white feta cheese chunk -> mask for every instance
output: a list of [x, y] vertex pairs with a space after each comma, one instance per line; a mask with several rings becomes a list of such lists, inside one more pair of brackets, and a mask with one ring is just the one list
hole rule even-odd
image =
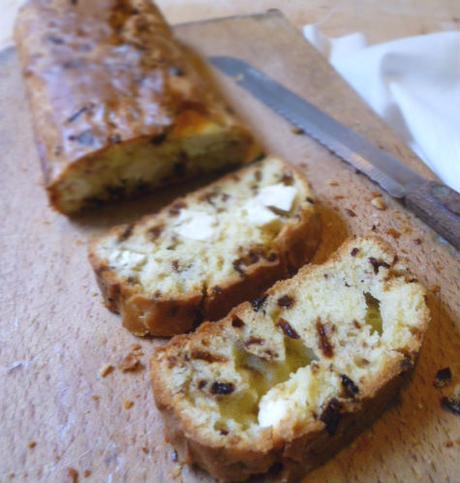
[[258, 421], [260, 426], [263, 427], [277, 426], [281, 420], [285, 418], [289, 412], [290, 406], [292, 405], [288, 399], [282, 398], [281, 399], [275, 398], [263, 398], [260, 404], [258, 416]]
[[109, 257], [109, 262], [112, 266], [116, 265], [122, 268], [136, 268], [146, 262], [147, 256], [143, 254], [134, 252], [127, 250], [114, 250]]
[[261, 203], [261, 204], [267, 207], [274, 207], [286, 212], [290, 212], [297, 194], [297, 189], [292, 186], [287, 186], [281, 183], [273, 185], [262, 188], [255, 199]]
[[193, 240], [202, 241], [210, 239], [213, 235], [214, 231], [213, 227], [216, 223], [216, 217], [205, 212], [196, 210], [182, 210], [174, 228], [175, 232], [182, 237]]
[[257, 202], [251, 201], [245, 205], [245, 209], [247, 218], [249, 223], [256, 226], [264, 226], [269, 224], [273, 222], [279, 218], [275, 213], [267, 208], [261, 204]]

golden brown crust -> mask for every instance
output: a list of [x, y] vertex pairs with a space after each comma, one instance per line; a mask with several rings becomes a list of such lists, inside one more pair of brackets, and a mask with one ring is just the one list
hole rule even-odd
[[[251, 310], [250, 304], [244, 303], [234, 309], [220, 322], [202, 324], [193, 334], [174, 337], [167, 345], [160, 348], [151, 360], [151, 380], [156, 404], [166, 422], [165, 429], [167, 440], [177, 449], [181, 461], [190, 464], [197, 464], [221, 481], [243, 481], [254, 475], [264, 473], [275, 467], [282, 471], [276, 475], [275, 481], [299, 481], [306, 472], [322, 464], [347, 444], [378, 417], [395, 399], [397, 392], [413, 368], [421, 342], [419, 338], [414, 348], [396, 352], [398, 356], [387, 362], [376, 379], [367, 384], [365, 391], [360, 391], [359, 397], [341, 401], [339, 430], [332, 435], [318, 418], [304, 426], [295, 427], [289, 440], [277, 437], [270, 427], [266, 428], [266, 435], [253, 440], [239, 441], [237, 435], [230, 433], [227, 440], [213, 440], [193, 421], [179, 413], [176, 404], [177, 387], [173, 390], [164, 378], [165, 362], [170, 360], [171, 367], [181, 363], [181, 356], [186, 362], [189, 349], [199, 340], [219, 340], [225, 326], [230, 326], [235, 316], [246, 321]], [[327, 262], [328, 268], [351, 252], [356, 238], [350, 238]], [[270, 297], [286, 293], [286, 287], [290, 280], [276, 282], [266, 293]], [[429, 320], [429, 310], [425, 306], [419, 310], [421, 319], [418, 323], [421, 338]], [[308, 265], [301, 269], [298, 276], [303, 277], [322, 269], [322, 266]], [[388, 247], [380, 238], [368, 237], [360, 240], [371, 242], [388, 253]], [[211, 345], [210, 350], [217, 350]]]
[[[67, 212], [78, 209], [65, 205], [63, 191], [71, 189], [68, 185], [69, 179], [91, 172], [99, 158], [119, 156], [120, 148], [129, 156], [131, 150], [137, 146], [154, 151], [162, 143], [179, 144], [184, 139], [198, 135], [210, 127], [217, 127], [230, 144], [222, 148], [229, 152], [229, 163], [239, 163], [254, 155], [254, 143], [249, 133], [229, 111], [177, 42], [159, 10], [149, 0], [80, 0], [72, 3], [67, 0], [31, 0], [19, 13], [15, 34], [33, 115], [36, 139], [51, 202], [60, 211]], [[156, 185], [167, 184], [198, 174], [186, 171], [167, 174]], [[108, 191], [112, 198], [133, 194], [134, 192], [123, 193], [116, 178]], [[141, 191], [150, 188], [144, 184], [135, 188]], [[105, 201], [101, 200], [85, 200], [87, 204]]]
[[[122, 315], [124, 327], [137, 335], [171, 336], [191, 331], [204, 320], [218, 320], [228, 313], [230, 309], [245, 300], [250, 300], [258, 296], [275, 282], [291, 275], [300, 267], [311, 259], [319, 243], [321, 232], [319, 214], [310, 208], [300, 213], [301, 219], [298, 223], [286, 226], [277, 238], [270, 250], [277, 256], [273, 261], [261, 256], [258, 262], [248, 267], [243, 275], [237, 275], [219, 284], [218, 290], [214, 287], [208, 287], [205, 293], [198, 292], [188, 293], [170, 300], [159, 298], [154, 298], [135, 288], [118, 276], [96, 253], [96, 248], [101, 239], [92, 240], [89, 250], [89, 258], [94, 270], [107, 307], [111, 310]], [[234, 179], [235, 173], [230, 173], [213, 183], [193, 193], [193, 197], [199, 199], [201, 195], [209, 191], [213, 185], [226, 183]], [[103, 238], [117, 237], [126, 230], [127, 226], [119, 226], [111, 229]], [[304, 174], [294, 166], [285, 164], [293, 172], [308, 186], [308, 182]], [[136, 222], [137, 227], [151, 221], [151, 214]], [[161, 211], [168, 212], [172, 206], [185, 198], [173, 202]], [[240, 170], [241, 174], [254, 168], [250, 166]]]
[[352, 412], [346, 412], [341, 415], [340, 430], [332, 437], [320, 423], [304, 429], [303, 433], [287, 444], [282, 444], [267, 451], [263, 448], [254, 447], [252, 451], [232, 451], [224, 447], [220, 448], [204, 444], [190, 436], [184, 437], [184, 426], [177, 416], [172, 406], [165, 403], [164, 389], [155, 376], [155, 371], [159, 370], [153, 357], [151, 363], [151, 376], [156, 405], [162, 414], [166, 441], [172, 445], [178, 453], [180, 461], [185, 464], [196, 464], [207, 471], [220, 481], [244, 481], [254, 475], [264, 474], [272, 470], [274, 474], [267, 473], [265, 481], [288, 482], [299, 482], [306, 473], [323, 464], [356, 438], [360, 433], [366, 429], [389, 407], [395, 403], [395, 396], [403, 385], [407, 382], [412, 369], [396, 373], [376, 390], [373, 395], [361, 401], [359, 406], [354, 406]]

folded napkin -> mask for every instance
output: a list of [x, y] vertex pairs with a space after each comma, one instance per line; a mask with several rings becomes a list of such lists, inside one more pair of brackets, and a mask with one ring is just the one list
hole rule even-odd
[[443, 32], [402, 39], [368, 47], [365, 38], [360, 32], [335, 39], [327, 39], [315, 26], [309, 25], [303, 28], [304, 36], [322, 53], [327, 57], [333, 66], [365, 101], [392, 127], [443, 182], [460, 192], [460, 32]]

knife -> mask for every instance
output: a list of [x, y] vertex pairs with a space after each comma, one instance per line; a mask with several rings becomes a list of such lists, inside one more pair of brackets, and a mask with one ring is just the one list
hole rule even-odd
[[392, 196], [398, 199], [428, 225], [460, 251], [460, 194], [443, 184], [426, 179], [413, 171], [396, 158], [322, 111], [306, 100], [292, 92], [259, 70], [253, 67], [243, 60], [227, 56], [215, 56], [210, 58], [211, 63], [222, 72], [231, 77], [242, 87], [263, 103], [294, 125], [302, 130], [359, 171], [365, 174], [379, 185]]

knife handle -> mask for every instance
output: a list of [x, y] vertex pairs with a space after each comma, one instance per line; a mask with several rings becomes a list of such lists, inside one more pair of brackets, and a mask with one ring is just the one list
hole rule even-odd
[[405, 198], [405, 204], [410, 209], [427, 224], [431, 227], [447, 240], [456, 248], [460, 251], [460, 194], [446, 186], [433, 181], [427, 181], [409, 190]]

